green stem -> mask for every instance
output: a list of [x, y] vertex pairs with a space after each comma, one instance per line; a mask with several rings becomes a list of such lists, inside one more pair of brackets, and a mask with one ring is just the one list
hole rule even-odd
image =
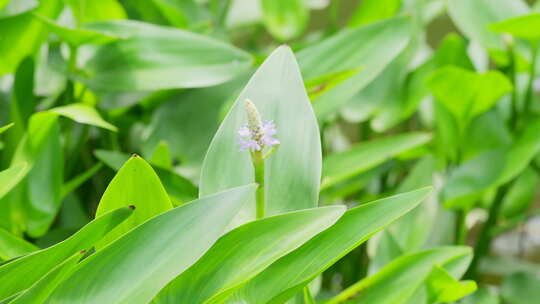
[[455, 238], [455, 243], [458, 245], [464, 245], [466, 241], [466, 234], [467, 230], [466, 225], [466, 219], [467, 211], [465, 210], [460, 210], [456, 211], [456, 217]]
[[265, 176], [264, 167], [264, 159], [262, 151], [256, 151], [252, 153], [253, 163], [255, 171], [255, 181], [258, 185], [256, 192], [256, 218], [259, 219], [264, 218], [265, 214], [265, 203], [264, 174]]
[[531, 57], [531, 61], [529, 73], [529, 77], [526, 91], [525, 100], [524, 114], [526, 115], [528, 112], [532, 103], [533, 97], [533, 86], [536, 72], [536, 68], [537, 56], [539, 45], [540, 42], [536, 41], [532, 43], [531, 50], [532, 52]]
[[344, 303], [356, 296], [366, 287], [364, 281], [362, 280], [354, 284], [349, 287], [333, 298], [325, 303], [326, 304], [335, 304]]
[[513, 42], [510, 42], [507, 47], [507, 51], [510, 59], [508, 68], [507, 73], [512, 83], [514, 88], [511, 94], [511, 110], [510, 125], [510, 129], [515, 129], [517, 125], [519, 112], [518, 105], [517, 87], [516, 82], [517, 84], [516, 77], [516, 69], [517, 71]]
[[483, 226], [475, 246], [473, 259], [467, 272], [465, 277], [471, 279], [476, 279], [479, 264], [483, 257], [488, 254], [493, 237], [493, 230], [496, 225], [499, 214], [504, 198], [512, 183], [512, 181], [499, 187], [497, 191], [493, 202], [490, 207], [487, 220]]

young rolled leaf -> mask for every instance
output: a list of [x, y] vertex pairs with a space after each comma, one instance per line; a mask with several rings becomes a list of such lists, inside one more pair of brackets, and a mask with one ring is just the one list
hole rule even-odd
[[265, 270], [247, 283], [232, 296], [228, 303], [283, 303], [294, 295], [307, 284], [342, 257], [368, 239], [374, 234], [419, 204], [428, 194], [432, 189], [424, 188], [383, 199], [362, 205], [349, 210], [331, 227], [319, 234], [296, 250], [278, 260]]
[[203, 198], [181, 206], [152, 218], [126, 234], [111, 244], [81, 262], [72, 275], [67, 278], [52, 295], [49, 300], [54, 303], [148, 303], [169, 282], [197, 261], [215, 242], [235, 215], [254, 192], [255, 184], [236, 188]]
[[229, 232], [224, 236], [192, 267], [167, 285], [154, 300], [155, 303], [211, 303], [221, 302], [243, 283], [256, 275], [282, 256], [290, 252], [333, 224], [343, 213], [345, 208], [336, 206], [310, 209], [288, 213], [262, 219], [245, 224]]
[[0, 281], [3, 282], [0, 292], [0, 299], [6, 298], [30, 287], [44, 275], [57, 265], [70, 256], [79, 251], [88, 249], [112, 229], [131, 215], [134, 209], [128, 207], [124, 207], [110, 212], [94, 220], [73, 235], [67, 239], [51, 247], [34, 252], [30, 254], [9, 262], [0, 266]]
[[97, 30], [128, 38], [101, 46], [96, 53], [86, 64], [83, 68], [85, 76], [80, 80], [95, 90], [112, 91], [146, 91], [163, 89], [205, 87], [219, 84], [228, 81], [246, 70], [251, 64], [251, 56], [243, 51], [223, 42], [200, 35], [177, 29], [133, 21], [111, 21], [97, 23], [87, 28]]
[[110, 232], [99, 245], [104, 245], [113, 241], [130, 230], [156, 215], [174, 208], [165, 190], [158, 177], [149, 164], [144, 161], [141, 157], [134, 155], [120, 169], [108, 186], [99, 203], [96, 212], [96, 218], [111, 210], [125, 206], [134, 205], [138, 207], [134, 212], [133, 216]]
[[[281, 143], [279, 147], [265, 162], [265, 193], [267, 215], [273, 215], [289, 211], [315, 207], [318, 199], [321, 169], [321, 148], [318, 125], [305, 90], [294, 55], [288, 47], [282, 45], [270, 55], [252, 77], [221, 124], [210, 145], [202, 167], [199, 196], [202, 197], [232, 187], [253, 182], [254, 178], [253, 167], [249, 151], [240, 151], [238, 131], [247, 121], [244, 105], [246, 99], [251, 100], [261, 114], [263, 120], [273, 121], [277, 129], [276, 139]], [[255, 217], [255, 197], [245, 206], [233, 225], [241, 224]]]
[[427, 143], [431, 139], [431, 135], [427, 133], [411, 133], [397, 135], [358, 144], [343, 152], [331, 154], [324, 159], [322, 187], [324, 189], [337, 183], [381, 164], [398, 154]]

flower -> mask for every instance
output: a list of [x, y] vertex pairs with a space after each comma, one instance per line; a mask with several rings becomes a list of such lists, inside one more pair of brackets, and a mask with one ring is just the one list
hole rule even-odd
[[273, 121], [267, 121], [261, 122], [260, 114], [253, 103], [249, 100], [245, 100], [245, 108], [248, 118], [248, 123], [242, 126], [237, 132], [240, 138], [239, 142], [241, 151], [249, 150], [253, 152], [262, 150], [266, 147], [276, 146], [281, 142], [273, 137], [277, 132], [276, 127]]

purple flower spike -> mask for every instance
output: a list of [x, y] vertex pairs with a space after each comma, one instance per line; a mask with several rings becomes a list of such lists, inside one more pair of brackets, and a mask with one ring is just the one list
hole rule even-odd
[[262, 150], [266, 147], [271, 147], [280, 144], [279, 140], [273, 137], [277, 132], [276, 127], [273, 121], [267, 121], [261, 122], [260, 115], [252, 101], [246, 100], [245, 105], [248, 118], [248, 123], [242, 126], [237, 132], [240, 138], [239, 142], [241, 151], [249, 150], [253, 152]]

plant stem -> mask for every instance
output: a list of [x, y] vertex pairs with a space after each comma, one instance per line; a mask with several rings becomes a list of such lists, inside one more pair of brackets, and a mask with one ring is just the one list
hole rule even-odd
[[540, 42], [536, 41], [532, 43], [531, 50], [532, 52], [531, 57], [531, 61], [529, 73], [529, 77], [526, 92], [525, 99], [524, 114], [526, 115], [528, 112], [532, 103], [533, 97], [533, 88], [536, 70], [537, 52], [538, 54], [539, 44]]
[[496, 193], [494, 200], [489, 208], [488, 218], [481, 230], [474, 250], [474, 256], [469, 268], [464, 277], [471, 279], [476, 279], [479, 263], [482, 259], [482, 258], [488, 254], [493, 236], [493, 229], [496, 225], [499, 213], [501, 209], [504, 198], [510, 187], [513, 181], [511, 181], [499, 187]]
[[256, 218], [259, 219], [263, 218], [265, 215], [265, 203], [264, 174], [265, 176], [264, 167], [264, 159], [262, 151], [256, 151], [252, 153], [252, 157], [255, 173], [255, 181], [258, 185], [256, 192]]
[[466, 225], [466, 216], [468, 212], [465, 210], [457, 210], [456, 213], [456, 217], [455, 238], [455, 242], [457, 245], [461, 245], [465, 244], [466, 240], [466, 234], [467, 230]]

